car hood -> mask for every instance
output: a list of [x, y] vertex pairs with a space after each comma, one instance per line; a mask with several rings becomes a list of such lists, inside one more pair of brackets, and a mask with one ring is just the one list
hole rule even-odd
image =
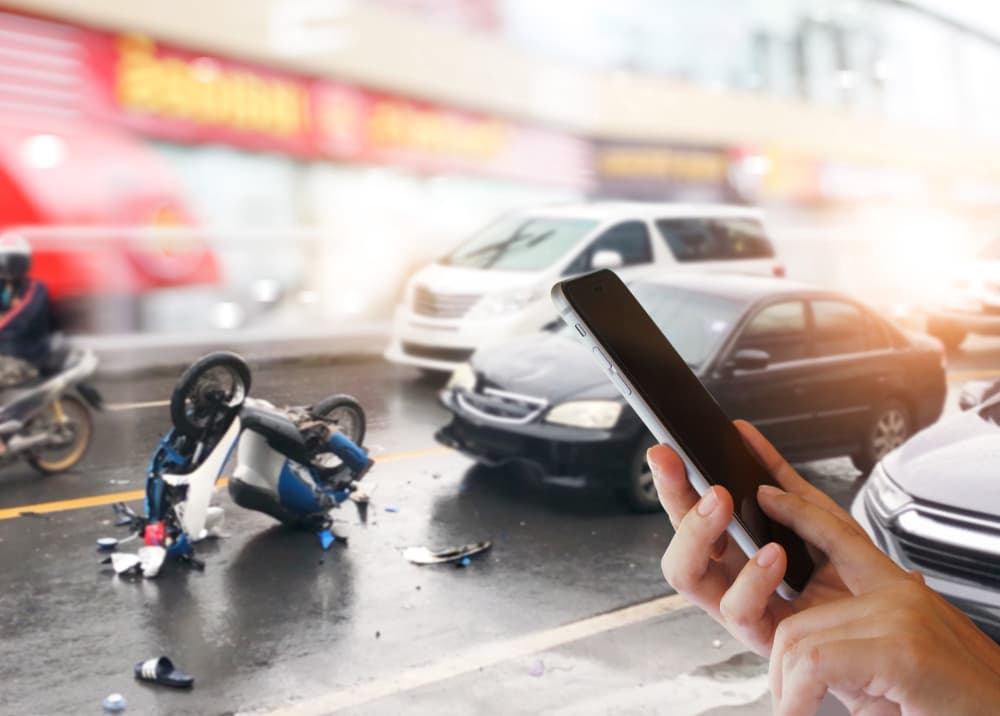
[[[883, 466], [890, 477], [914, 497], [964, 510], [1000, 515], [1000, 426], [992, 420], [979, 414], [981, 409], [973, 409], [945, 419], [919, 433], [885, 459]], [[1000, 417], [1000, 405], [991, 402], [994, 417]]]
[[620, 395], [601, 370], [587, 348], [572, 338], [562, 334], [545, 333], [521, 338], [479, 351], [472, 358], [473, 367], [487, 381], [499, 389], [545, 399], [552, 403], [562, 402], [568, 399], [621, 399]]
[[453, 266], [436, 263], [422, 268], [413, 278], [414, 285], [424, 286], [432, 291], [441, 293], [474, 294], [480, 295], [536, 288], [539, 284], [542, 272], [533, 272], [492, 270]]

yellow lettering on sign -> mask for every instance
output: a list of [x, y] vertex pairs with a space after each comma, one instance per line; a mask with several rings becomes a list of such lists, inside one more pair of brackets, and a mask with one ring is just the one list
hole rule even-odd
[[597, 161], [599, 172], [606, 176], [628, 178], [672, 178], [684, 180], [711, 181], [718, 181], [725, 177], [726, 163], [724, 157], [717, 153], [649, 148], [623, 148], [606, 150], [599, 157]]
[[308, 130], [309, 94], [305, 87], [295, 82], [264, 77], [246, 70], [220, 69], [216, 72], [199, 71], [194, 62], [175, 57], [157, 56], [155, 43], [144, 36], [127, 35], [118, 38], [114, 86], [115, 96], [122, 108], [165, 118], [189, 121], [197, 124], [271, 135], [283, 138], [297, 136]]
[[501, 122], [490, 120], [478, 120], [449, 115], [433, 110], [424, 110], [391, 100], [382, 100], [374, 104], [368, 119], [367, 131], [370, 144], [375, 150], [392, 151], [406, 151], [425, 154], [433, 157], [481, 160], [498, 155], [508, 139], [506, 126]]

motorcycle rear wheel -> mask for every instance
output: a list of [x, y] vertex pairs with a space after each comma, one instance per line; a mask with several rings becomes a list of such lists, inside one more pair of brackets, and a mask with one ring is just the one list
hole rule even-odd
[[333, 394], [319, 401], [309, 408], [309, 413], [315, 417], [333, 422], [341, 433], [357, 445], [361, 445], [365, 436], [366, 428], [366, 419], [364, 411], [359, 402], [351, 396], [346, 394]]
[[63, 396], [49, 407], [53, 414], [38, 418], [60, 425], [71, 433], [71, 440], [65, 445], [54, 446], [50, 448], [38, 448], [27, 456], [28, 463], [42, 474], [52, 474], [67, 471], [79, 463], [86, 453], [93, 435], [93, 422], [90, 411], [82, 401], [74, 396]]

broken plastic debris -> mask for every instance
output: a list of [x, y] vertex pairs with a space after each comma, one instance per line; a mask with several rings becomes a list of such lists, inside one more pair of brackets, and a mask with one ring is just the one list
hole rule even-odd
[[149, 578], [154, 578], [159, 572], [166, 558], [166, 549], [160, 546], [145, 546], [138, 549], [138, 557], [140, 561], [140, 568], [144, 577]]
[[103, 707], [106, 712], [117, 713], [124, 711], [127, 706], [127, 701], [123, 695], [119, 693], [112, 693], [103, 699]]
[[543, 659], [536, 659], [528, 666], [528, 674], [533, 677], [537, 678], [543, 676], [545, 672], [545, 665]]
[[463, 567], [468, 566], [471, 562], [471, 558], [467, 556], [456, 562], [456, 567]]
[[417, 565], [435, 564], [451, 562], [461, 562], [468, 558], [489, 550], [492, 546], [492, 540], [487, 540], [481, 542], [434, 552], [425, 547], [411, 547], [406, 549], [403, 554], [404, 558]]
[[96, 543], [99, 550], [108, 551], [115, 549], [118, 544], [118, 539], [111, 537], [103, 537], [97, 539]]
[[157, 575], [164, 562], [166, 555], [166, 550], [159, 546], [144, 546], [138, 550], [138, 554], [115, 552], [103, 560], [104, 564], [111, 564], [116, 574], [120, 575], [141, 574], [149, 579]]
[[332, 532], [328, 528], [317, 533], [322, 547], [325, 550], [329, 549], [331, 545], [335, 542], [336, 538]]
[[219, 538], [224, 537], [222, 530], [225, 514], [222, 507], [213, 505], [208, 507], [206, 512], [205, 525], [198, 537], [197, 541], [209, 538]]
[[384, 509], [385, 512], [392, 513], [396, 513], [400, 512], [400, 508], [393, 506], [386, 506]]

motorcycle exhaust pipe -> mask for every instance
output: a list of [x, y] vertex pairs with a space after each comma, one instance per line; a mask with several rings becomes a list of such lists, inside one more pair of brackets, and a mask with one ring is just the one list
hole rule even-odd
[[51, 441], [52, 434], [43, 434], [28, 436], [15, 435], [8, 441], [8, 449], [12, 452], [18, 453], [31, 448]]

